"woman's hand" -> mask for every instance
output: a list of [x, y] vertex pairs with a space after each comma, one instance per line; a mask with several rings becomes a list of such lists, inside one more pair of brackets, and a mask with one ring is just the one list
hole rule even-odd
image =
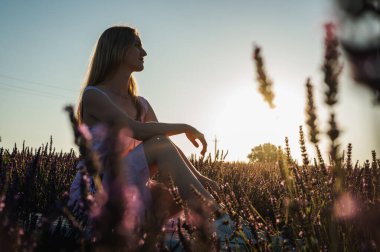
[[199, 146], [198, 142], [196, 141], [197, 139], [201, 142], [202, 146], [201, 155], [204, 156], [207, 150], [207, 143], [205, 139], [203, 134], [198, 131], [198, 130], [191, 126], [188, 126], [188, 128], [185, 133], [187, 138], [191, 141], [194, 146], [198, 148]]

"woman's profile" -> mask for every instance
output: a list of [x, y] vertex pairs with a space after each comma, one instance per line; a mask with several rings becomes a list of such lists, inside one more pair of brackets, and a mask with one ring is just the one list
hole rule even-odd
[[[206, 184], [214, 188], [219, 187], [215, 182], [200, 174], [188, 160], [183, 153], [167, 136], [171, 136], [184, 133], [197, 148], [200, 140], [202, 147], [201, 154], [204, 155], [207, 149], [207, 144], [202, 133], [190, 125], [179, 123], [159, 123], [153, 110], [147, 100], [136, 95], [136, 82], [132, 75], [133, 72], [141, 72], [144, 68], [144, 57], [148, 55], [143, 48], [138, 32], [133, 28], [126, 26], [114, 26], [104, 31], [97, 43], [90, 62], [87, 77], [83, 86], [77, 109], [77, 118], [79, 122], [87, 125], [92, 135], [93, 148], [99, 152], [101, 158], [105, 158], [100, 147], [104, 138], [104, 130], [99, 130], [98, 124], [111, 123], [123, 126], [129, 133], [124, 139], [122, 149], [123, 156], [122, 167], [128, 184], [137, 187], [147, 209], [150, 205], [152, 184], [149, 187], [150, 178], [159, 171], [163, 178], [171, 176], [179, 191], [180, 196], [188, 202], [190, 210], [199, 204], [199, 200], [192, 190], [192, 186], [205, 198], [211, 202], [212, 208], [216, 209], [220, 208], [211, 195], [205, 188]], [[70, 188], [70, 203], [75, 202], [80, 196], [80, 175], [79, 170]], [[79, 168], [85, 163], [81, 161], [76, 168]], [[168, 181], [160, 181], [164, 184]]]

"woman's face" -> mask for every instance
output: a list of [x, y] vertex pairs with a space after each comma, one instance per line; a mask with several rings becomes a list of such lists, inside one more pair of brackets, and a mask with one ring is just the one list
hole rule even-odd
[[144, 59], [143, 59], [147, 54], [145, 50], [143, 49], [142, 44], [140, 39], [137, 35], [136, 38], [134, 42], [128, 50], [125, 62], [126, 65], [132, 72], [137, 71], [142, 71], [144, 68]]

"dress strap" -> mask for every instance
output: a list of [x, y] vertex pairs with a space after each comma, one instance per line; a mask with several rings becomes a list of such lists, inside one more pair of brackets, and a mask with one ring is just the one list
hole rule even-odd
[[94, 86], [87, 86], [84, 91], [91, 89], [97, 90], [98, 91], [102, 93], [109, 98], [108, 94], [100, 89]]

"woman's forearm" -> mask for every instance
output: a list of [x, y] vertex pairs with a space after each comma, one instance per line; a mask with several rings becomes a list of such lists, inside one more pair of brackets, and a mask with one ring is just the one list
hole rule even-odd
[[207, 150], [207, 143], [205, 139], [203, 134], [190, 125], [181, 123], [168, 123], [150, 122], [142, 123], [138, 121], [132, 120], [129, 116], [125, 116], [115, 122], [117, 125], [113, 124], [119, 128], [127, 128], [130, 130], [129, 135], [131, 137], [138, 140], [144, 141], [155, 136], [161, 135], [170, 136], [185, 133], [187, 138], [191, 141], [194, 146], [197, 147], [202, 146], [201, 155], [205, 154]]
[[154, 136], [160, 135], [164, 135], [169, 136], [185, 133], [189, 131], [191, 127], [190, 125], [179, 123], [167, 123], [149, 122], [145, 123], [137, 122], [135, 121], [130, 127], [132, 131], [133, 137], [134, 138], [138, 140], [146, 140]]

